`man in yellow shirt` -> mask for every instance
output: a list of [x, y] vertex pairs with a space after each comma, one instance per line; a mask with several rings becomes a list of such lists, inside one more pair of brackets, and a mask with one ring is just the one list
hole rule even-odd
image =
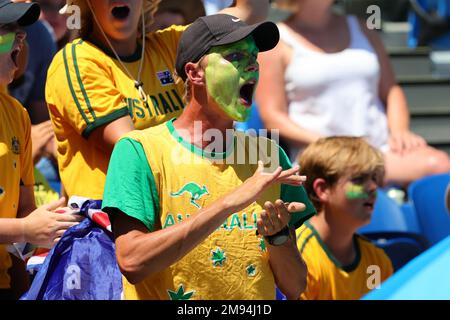
[[[184, 107], [182, 98], [184, 94], [184, 83], [174, 77], [174, 66], [179, 39], [186, 26], [175, 26], [156, 32], [149, 32], [159, 0], [141, 0], [121, 2], [113, 1], [70, 0], [66, 9], [68, 13], [72, 13], [70, 5], [77, 5], [81, 10], [81, 25], [80, 37], [63, 48], [55, 57], [49, 69], [46, 87], [46, 99], [56, 136], [59, 169], [62, 183], [68, 196], [77, 195], [101, 200], [109, 160], [114, 145], [123, 134], [135, 129], [143, 129], [160, 124], [180, 115]], [[237, 0], [235, 7], [226, 9], [245, 19], [254, 19], [255, 14], [268, 6], [268, 0]]]
[[[297, 298], [304, 288], [306, 271], [297, 249], [293, 230], [315, 212], [301, 185], [304, 177], [296, 175], [300, 167], [292, 168], [284, 152], [274, 141], [261, 137], [253, 137], [233, 130], [233, 121], [244, 121], [250, 114], [254, 90], [259, 76], [257, 52], [270, 50], [278, 43], [279, 35], [276, 25], [270, 22], [249, 26], [233, 15], [219, 14], [197, 19], [185, 32], [181, 38], [176, 67], [178, 75], [187, 83], [186, 97], [188, 104], [180, 117], [153, 128], [129, 133], [115, 147], [108, 171], [103, 206], [110, 215], [116, 240], [116, 251], [118, 263], [125, 277], [124, 292], [127, 299], [275, 299], [275, 283], [290, 298]], [[256, 160], [271, 164], [270, 174]], [[215, 134], [214, 144], [210, 144], [210, 134]]]
[[[26, 111], [19, 102], [4, 92], [0, 92], [0, 226], [0, 299], [12, 297], [11, 285], [12, 285], [8, 270], [11, 266], [11, 259], [6, 250], [6, 245], [17, 242], [27, 242], [44, 246], [51, 246], [63, 233], [67, 229], [75, 224], [80, 219], [69, 214], [58, 214], [50, 211], [63, 205], [64, 199], [52, 203], [46, 206], [36, 209], [33, 192], [34, 179], [31, 146], [31, 138], [30, 121]], [[18, 68], [18, 59], [26, 34], [19, 28], [33, 23], [38, 19], [40, 11], [38, 4], [24, 3], [13, 3], [7, 0], [0, 0], [0, 87], [5, 87], [13, 80], [14, 74]]]
[[393, 273], [393, 268], [390, 260], [382, 249], [376, 247], [371, 242], [356, 234], [356, 230], [370, 222], [376, 197], [376, 189], [381, 185], [384, 174], [384, 165], [382, 155], [361, 138], [345, 137], [332, 137], [321, 139], [307, 147], [298, 160], [302, 163], [301, 173], [309, 176], [305, 186], [309, 196], [318, 210], [318, 214], [305, 223], [297, 232], [297, 245], [308, 268], [307, 286], [300, 299], [326, 300], [360, 299], [363, 295], [379, 285]]

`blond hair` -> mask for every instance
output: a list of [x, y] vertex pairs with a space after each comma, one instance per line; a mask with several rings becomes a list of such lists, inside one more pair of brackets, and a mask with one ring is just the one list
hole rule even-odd
[[374, 173], [378, 174], [381, 180], [384, 175], [384, 161], [382, 153], [369, 145], [363, 138], [355, 137], [329, 137], [320, 139], [308, 146], [298, 158], [301, 168], [300, 173], [307, 176], [307, 180], [304, 184], [306, 190], [317, 210], [321, 210], [321, 204], [314, 190], [313, 185], [314, 181], [319, 178], [324, 179], [329, 187], [333, 187], [337, 183], [339, 179], [347, 175], [356, 176], [364, 174]]
[[[93, 24], [95, 23], [93, 18], [92, 13], [89, 7], [88, 1], [96, 1], [94, 0], [67, 0], [66, 2], [68, 6], [75, 5], [79, 7], [81, 12], [81, 19], [82, 23], [81, 28], [79, 32], [79, 37], [84, 38], [92, 32]], [[154, 19], [154, 14], [156, 13], [159, 4], [162, 0], [144, 0], [144, 6], [143, 11], [144, 9], [145, 28], [144, 32], [146, 33], [150, 32]], [[141, 28], [142, 22], [139, 25], [139, 31], [142, 32]]]

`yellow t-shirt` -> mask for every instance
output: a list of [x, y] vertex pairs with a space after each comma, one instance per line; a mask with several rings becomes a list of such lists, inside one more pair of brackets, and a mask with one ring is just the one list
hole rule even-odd
[[303, 226], [296, 230], [298, 248], [308, 268], [307, 283], [307, 287], [300, 297], [302, 300], [357, 300], [370, 291], [376, 284], [376, 277], [379, 277], [380, 283], [387, 279], [393, 272], [392, 263], [384, 251], [359, 235], [355, 235], [354, 239], [357, 255], [354, 262], [348, 266], [344, 266], [334, 257], [320, 237], [316, 229], [311, 225], [310, 221], [306, 221]]
[[[180, 223], [238, 187], [256, 171], [257, 162], [238, 162], [239, 159], [248, 159], [257, 146], [270, 146], [272, 152], [259, 152], [258, 158], [266, 163], [271, 160], [275, 169], [279, 164], [285, 167], [290, 165], [285, 154], [273, 141], [262, 138], [251, 137], [236, 131], [234, 141], [227, 152], [214, 154], [206, 152], [190, 144], [181, 138], [170, 121], [154, 128], [129, 133], [116, 145], [109, 168], [103, 204], [106, 212], [111, 208], [115, 208], [141, 221], [152, 231]], [[287, 201], [299, 201], [306, 204], [307, 208], [304, 212], [294, 214], [291, 223], [297, 226], [316, 212], [302, 187], [296, 187], [275, 185], [264, 192], [258, 200], [240, 212], [232, 213], [220, 227], [180, 260], [162, 272], [150, 276], [136, 285], [132, 285], [124, 278], [124, 293], [126, 299], [245, 299], [275, 299], [275, 284], [264, 239], [256, 234], [256, 222], [265, 202], [280, 199]], [[136, 158], [130, 150], [142, 150], [142, 155]], [[125, 170], [121, 164], [124, 158], [128, 158], [128, 165]], [[146, 199], [152, 199], [149, 204]]]
[[[75, 195], [101, 199], [110, 156], [88, 140], [89, 135], [97, 128], [125, 116], [130, 116], [136, 129], [143, 129], [157, 125], [181, 114], [184, 107], [182, 99], [184, 92], [184, 85], [181, 80], [175, 81], [173, 75], [179, 38], [186, 27], [182, 26], [174, 26], [164, 30], [148, 34], [146, 39], [143, 69], [141, 74], [145, 92], [149, 96], [147, 105], [142, 101], [132, 79], [128, 75], [120, 63], [91, 42], [78, 39], [67, 45], [56, 55], [49, 69], [46, 87], [46, 99], [57, 140], [58, 162], [62, 183], [69, 196]], [[137, 78], [140, 62], [140, 47], [134, 56], [123, 58], [124, 63], [133, 76]]]
[[[33, 186], [34, 182], [33, 173], [31, 138], [31, 126], [28, 114], [18, 101], [6, 94], [0, 92], [0, 218], [15, 218], [19, 207], [20, 185]], [[7, 271], [11, 266], [11, 261], [4, 245], [0, 245], [0, 288], [10, 288], [10, 281]]]

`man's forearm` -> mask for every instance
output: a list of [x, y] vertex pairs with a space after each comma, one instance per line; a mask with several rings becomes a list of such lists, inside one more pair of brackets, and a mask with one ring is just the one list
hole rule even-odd
[[9, 244], [17, 242], [24, 242], [24, 231], [22, 219], [11, 218], [13, 219], [2, 218], [0, 221], [0, 244]]
[[222, 13], [229, 14], [238, 17], [247, 23], [250, 24], [258, 23], [267, 19], [269, 7], [269, 0], [236, 0], [231, 7], [226, 8], [219, 12]]
[[271, 267], [277, 286], [286, 297], [291, 300], [298, 299], [306, 287], [307, 271], [306, 265], [300, 255], [295, 240], [295, 232], [291, 230], [291, 235], [289, 240], [284, 245], [278, 246], [267, 245]]
[[117, 255], [120, 268], [129, 281], [133, 283], [138, 283], [150, 275], [160, 272], [175, 263], [187, 254], [197, 246], [220, 226], [231, 213], [235, 212], [233, 207], [229, 205], [223, 200], [218, 200], [209, 207], [203, 209], [197, 214], [179, 224], [174, 225], [168, 228], [145, 234], [141, 232], [133, 232], [116, 239]]

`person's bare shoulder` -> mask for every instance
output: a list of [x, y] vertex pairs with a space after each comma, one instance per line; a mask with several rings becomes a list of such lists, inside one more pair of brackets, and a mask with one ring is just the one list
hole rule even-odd
[[[289, 63], [292, 57], [293, 52], [293, 48], [287, 43], [282, 39], [280, 37], [280, 40], [276, 47], [270, 51], [271, 55], [277, 57], [277, 61], [283, 65], [283, 67], [286, 67]], [[276, 25], [280, 28], [284, 28], [287, 30], [291, 30], [289, 26], [282, 22], [281, 22]]]

